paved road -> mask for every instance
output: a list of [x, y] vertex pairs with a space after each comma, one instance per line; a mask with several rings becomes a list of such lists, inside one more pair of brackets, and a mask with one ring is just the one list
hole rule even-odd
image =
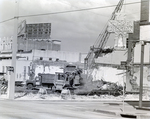
[[57, 101], [30, 101], [6, 100], [0, 100], [0, 119], [123, 119], [120, 117], [112, 116], [95, 112], [92, 110], [99, 107], [103, 107], [105, 105], [101, 102], [97, 102], [87, 101], [81, 102], [75, 101], [77, 102]]

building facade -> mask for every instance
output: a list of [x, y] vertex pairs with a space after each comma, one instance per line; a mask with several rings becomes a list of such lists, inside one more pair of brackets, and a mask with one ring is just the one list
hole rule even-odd
[[[29, 79], [29, 74], [28, 76], [29, 70], [29, 68], [32, 62], [34, 62], [36, 60], [42, 61], [41, 60], [45, 61], [58, 62], [58, 61], [71, 63], [75, 63], [82, 64], [84, 61], [84, 55], [78, 52], [74, 52], [60, 51], [43, 50], [31, 50], [33, 51], [23, 52], [19, 52], [17, 53], [16, 68], [16, 81], [22, 81], [26, 79]], [[5, 52], [0, 54], [0, 72], [8, 73], [7, 72], [7, 67], [10, 66], [11, 66], [12, 58], [12, 53], [5, 53]]]
[[51, 39], [50, 34], [51, 36], [51, 23], [42, 23], [26, 24], [26, 21], [25, 20], [21, 22], [18, 27], [18, 51], [29, 51], [35, 49], [41, 50], [39, 49], [46, 50], [54, 50], [58, 51], [61, 50], [61, 41], [59, 40]]
[[[21, 22], [18, 28], [17, 50], [16, 65], [16, 81], [22, 81], [30, 78], [29, 77], [28, 72], [29, 74], [29, 68], [31, 64], [31, 63], [37, 60], [41, 61], [41, 60], [45, 61], [56, 62], [61, 61], [71, 63], [83, 63], [84, 61], [84, 55], [78, 52], [73, 52], [61, 51], [61, 42], [60, 40], [50, 39], [51, 29], [51, 23], [46, 23], [30, 24], [26, 24], [26, 21], [22, 21], [24, 22]], [[6, 38], [1, 38], [0, 41], [0, 72], [3, 72], [7, 74], [7, 67], [10, 66], [11, 66], [12, 60], [12, 47], [13, 37], [10, 37]]]

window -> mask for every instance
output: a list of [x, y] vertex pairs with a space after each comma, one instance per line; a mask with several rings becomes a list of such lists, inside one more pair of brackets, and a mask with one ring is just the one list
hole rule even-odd
[[10, 45], [12, 50], [12, 43]]
[[21, 74], [19, 74], [19, 78], [21, 78]]
[[3, 50], [5, 50], [5, 44], [3, 44]]
[[58, 74], [58, 80], [65, 80], [65, 78], [63, 74]]
[[5, 67], [3, 65], [2, 67], [2, 72], [6, 71], [5, 70]]
[[43, 60], [43, 57], [40, 57], [40, 60]]
[[52, 61], [52, 58], [49, 58], [50, 61]]
[[28, 66], [28, 74], [30, 77], [30, 66]]
[[59, 61], [59, 58], [56, 58], [56, 61]]

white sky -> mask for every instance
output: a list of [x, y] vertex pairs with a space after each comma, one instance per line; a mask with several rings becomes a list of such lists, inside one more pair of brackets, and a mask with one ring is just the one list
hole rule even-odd
[[[19, 22], [25, 19], [26, 19], [27, 23], [43, 23], [41, 22], [48, 23], [52, 23], [51, 38], [54, 39], [58, 39], [62, 41], [62, 51], [67, 51], [88, 52], [91, 46], [93, 45], [104, 26], [107, 22], [111, 15], [115, 7], [111, 7], [113, 8], [103, 8], [94, 10], [75, 12], [59, 14], [34, 17], [19, 18]], [[18, 9], [19, 16], [26, 15], [36, 14], [40, 14], [54, 12], [67, 11], [71, 10], [88, 8], [95, 7], [114, 5], [118, 5], [116, 4], [120, 1], [118, 0], [18, 0], [19, 2], [18, 6], [19, 10]], [[0, 0], [0, 22], [14, 17], [15, 0]], [[130, 20], [139, 20], [140, 12], [140, 4], [135, 3], [137, 4], [123, 6], [122, 11], [126, 13], [127, 15], [127, 19]], [[14, 35], [13, 34], [13, 20], [4, 23], [0, 23], [0, 36], [1, 38], [5, 36], [5, 37]], [[140, 2], [140, 0], [125, 0], [125, 3], [138, 2]], [[109, 40], [107, 45], [113, 45], [113, 39]]]

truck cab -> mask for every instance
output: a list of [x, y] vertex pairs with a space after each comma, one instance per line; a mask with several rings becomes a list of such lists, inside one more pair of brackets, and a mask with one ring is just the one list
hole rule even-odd
[[61, 73], [57, 72], [55, 74], [55, 78], [54, 82], [55, 90], [61, 91], [61, 90], [69, 85], [69, 83], [67, 75], [65, 73]]

